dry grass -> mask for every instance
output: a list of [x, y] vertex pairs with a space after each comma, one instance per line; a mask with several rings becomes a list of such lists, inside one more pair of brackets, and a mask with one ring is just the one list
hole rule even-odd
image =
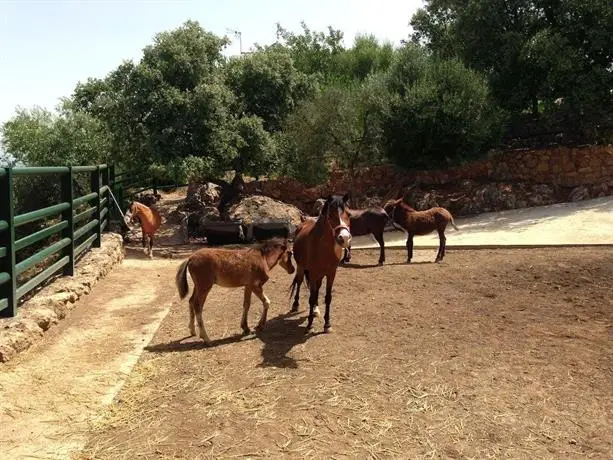
[[[264, 288], [273, 303], [268, 326], [259, 336], [238, 337], [243, 292], [215, 288], [205, 306], [205, 323], [215, 346], [205, 349], [194, 338], [183, 340], [187, 330], [186, 304], [176, 304], [108, 413], [92, 422], [90, 443], [80, 459], [292, 457], [301, 458], [610, 458], [613, 454], [613, 436], [609, 427], [613, 411], [612, 333], [613, 329], [611, 250], [568, 250], [448, 252], [445, 264], [400, 265], [405, 253], [389, 251], [390, 264], [380, 268], [341, 268], [335, 285], [332, 316], [335, 334], [304, 337], [305, 313], [288, 316], [287, 288], [290, 278], [279, 270]], [[355, 252], [356, 264], [376, 263], [377, 251]], [[435, 252], [417, 253], [417, 261], [431, 261]], [[250, 323], [256, 322], [260, 305], [253, 302]]]

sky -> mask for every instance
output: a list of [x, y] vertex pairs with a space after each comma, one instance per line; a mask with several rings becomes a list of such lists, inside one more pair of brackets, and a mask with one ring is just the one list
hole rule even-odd
[[[126, 59], [140, 60], [143, 48], [151, 43], [156, 33], [178, 27], [187, 20], [197, 20], [202, 27], [218, 35], [231, 35], [228, 29], [242, 31], [242, 50], [247, 52], [254, 43], [265, 45], [275, 41], [275, 25], [278, 21], [286, 29], [300, 31], [300, 21], [305, 21], [310, 30], [325, 31], [329, 25], [344, 32], [346, 46], [350, 46], [357, 33], [370, 33], [382, 40], [388, 40], [397, 45], [409, 35], [409, 18], [423, 4], [422, 0], [312, 0], [306, 1], [284, 0], [234, 0], [116, 1], [0, 0], [0, 125], [12, 117], [17, 106], [28, 108], [36, 105], [53, 110], [62, 96], [70, 96], [77, 82], [84, 81], [89, 77], [103, 77]], [[239, 53], [239, 40], [235, 38], [224, 54], [233, 56]]]

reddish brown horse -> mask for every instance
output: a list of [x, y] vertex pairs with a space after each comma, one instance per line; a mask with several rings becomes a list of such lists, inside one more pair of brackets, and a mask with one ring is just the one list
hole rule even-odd
[[244, 294], [243, 313], [240, 326], [245, 334], [251, 333], [248, 324], [248, 315], [252, 292], [262, 301], [263, 309], [257, 328], [262, 328], [266, 322], [270, 301], [263, 291], [264, 284], [268, 281], [270, 272], [278, 263], [290, 274], [294, 273], [294, 267], [291, 260], [292, 252], [288, 247], [286, 240], [276, 239], [271, 239], [248, 249], [203, 248], [195, 252], [179, 266], [175, 281], [181, 300], [187, 295], [189, 290], [187, 279], [188, 269], [194, 284], [194, 289], [189, 301], [190, 320], [189, 325], [190, 335], [196, 335], [194, 320], [198, 323], [199, 337], [209, 346], [211, 342], [205, 330], [202, 315], [204, 304], [209, 293], [214, 285], [231, 288], [244, 287]]
[[159, 228], [161, 224], [161, 216], [155, 207], [149, 207], [137, 201], [132, 201], [125, 215], [125, 223], [130, 227], [130, 222], [137, 221], [140, 223], [142, 235], [143, 252], [151, 258], [153, 257], [153, 237], [155, 233]]
[[345, 196], [333, 195], [327, 198], [317, 219], [306, 219], [296, 232], [293, 248], [297, 266], [297, 271], [291, 286], [295, 296], [292, 311], [298, 311], [300, 287], [305, 278], [310, 291], [309, 302], [309, 314], [306, 332], [312, 332], [314, 317], [320, 314], [317, 307], [319, 292], [324, 278], [326, 278], [326, 284], [324, 326], [324, 332], [331, 332], [330, 309], [332, 297], [332, 289], [338, 266], [341, 259], [343, 249], [348, 247], [351, 241], [349, 218], [346, 205], [349, 197], [347, 193]]
[[413, 255], [413, 237], [416, 235], [426, 235], [436, 230], [439, 236], [439, 249], [435, 261], [437, 263], [442, 261], [444, 257], [446, 248], [446, 243], [445, 230], [447, 225], [451, 224], [455, 230], [460, 230], [456, 226], [452, 215], [447, 209], [440, 207], [434, 207], [424, 211], [417, 211], [407, 204], [401, 199], [390, 200], [384, 205], [384, 209], [395, 224], [403, 229], [407, 234], [407, 239], [406, 243], [407, 251], [407, 263], [410, 263]]

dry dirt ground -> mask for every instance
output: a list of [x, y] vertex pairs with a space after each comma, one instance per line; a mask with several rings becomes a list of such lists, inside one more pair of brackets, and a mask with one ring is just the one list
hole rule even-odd
[[[320, 334], [323, 322], [319, 319], [313, 336], [304, 336], [306, 297], [301, 298], [301, 312], [287, 316], [289, 275], [278, 268], [264, 290], [272, 302], [268, 325], [258, 336], [238, 336], [243, 291], [215, 287], [205, 305], [205, 325], [215, 346], [205, 349], [195, 338], [187, 338], [187, 304], [175, 295], [170, 310], [109, 409], [90, 423], [86, 448], [77, 458], [116, 459], [153, 458], [429, 458], [613, 458], [613, 249], [569, 248], [565, 249], [448, 251], [444, 264], [432, 264], [436, 251], [417, 251], [414, 265], [404, 265], [405, 251], [387, 251], [388, 265], [374, 268], [378, 250], [354, 251], [352, 267], [340, 268], [334, 288], [332, 312], [333, 334]], [[249, 325], [255, 325], [261, 308], [254, 297]], [[164, 280], [174, 275], [174, 266], [163, 270]]]

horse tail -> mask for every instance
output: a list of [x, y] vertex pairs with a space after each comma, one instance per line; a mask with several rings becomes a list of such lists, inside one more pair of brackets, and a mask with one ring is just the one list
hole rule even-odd
[[180, 265], [177, 271], [175, 281], [176, 286], [181, 299], [185, 298], [188, 293], [189, 289], [187, 278], [187, 270], [190, 259], [188, 258]]
[[455, 224], [453, 216], [452, 217], [450, 213], [450, 223], [455, 230], [458, 231], [459, 231], [459, 229]]

